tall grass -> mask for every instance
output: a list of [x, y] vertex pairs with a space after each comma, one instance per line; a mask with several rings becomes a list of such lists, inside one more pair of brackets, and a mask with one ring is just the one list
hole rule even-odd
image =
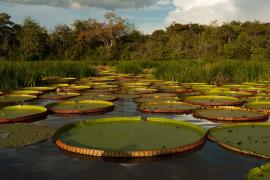
[[139, 74], [143, 73], [143, 69], [148, 69], [156, 67], [158, 64], [158, 62], [154, 61], [149, 61], [151, 60], [146, 61], [142, 60], [135, 60], [131, 61], [123, 61], [119, 62], [117, 66], [116, 65], [116, 70], [118, 73], [133, 74]]
[[[205, 82], [213, 84], [218, 83], [232, 83], [253, 82], [263, 80], [270, 80], [270, 61], [256, 61], [234, 60], [206, 61], [196, 60], [191, 60], [189, 61], [183, 60], [181, 61], [168, 61], [154, 62], [152, 68], [156, 69], [153, 74], [155, 78], [165, 80], [170, 80], [182, 82]], [[145, 65], [141, 62], [133, 63], [135, 62], [126, 62], [118, 64], [120, 72], [129, 73], [133, 71], [132, 66], [135, 66], [137, 72], [141, 72]]]
[[71, 62], [73, 61], [67, 62], [48, 61], [38, 62], [26, 62], [22, 61], [12, 62], [2, 61], [4, 62], [0, 62], [0, 90], [4, 90], [22, 87], [29, 86], [34, 86], [42, 84], [42, 78], [47, 77], [76, 77], [76, 78], [92, 76], [96, 75], [96, 71], [89, 62]]

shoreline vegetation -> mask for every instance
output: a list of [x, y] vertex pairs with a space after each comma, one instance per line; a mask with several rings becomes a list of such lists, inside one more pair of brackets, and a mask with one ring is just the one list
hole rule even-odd
[[172, 81], [177, 81], [183, 83], [203, 82], [211, 84], [223, 84], [236, 83], [251, 82], [266, 81], [270, 80], [270, 61], [257, 61], [235, 60], [222, 60], [216, 61], [194, 60], [182, 60], [180, 61], [123, 61], [119, 63], [116, 67], [117, 72], [123, 73], [134, 74], [141, 74], [147, 70], [152, 73], [154, 78], [163, 80]]
[[105, 65], [114, 66], [119, 73], [136, 74], [147, 74], [149, 78], [173, 81], [178, 81], [182, 83], [191, 82], [203, 82], [211, 84], [224, 84], [263, 81], [270, 81], [270, 23], [255, 22], [242, 22], [234, 21], [220, 25], [215, 21], [208, 25], [172, 23], [164, 30], [156, 30], [152, 34], [146, 35], [136, 30], [135, 25], [113, 13], [109, 12], [104, 15], [104, 21], [100, 22], [94, 19], [76, 20], [72, 25], [57, 25], [51, 32], [30, 17], [26, 17], [22, 24], [17, 24], [13, 22], [8, 14], [0, 12], [0, 91], [29, 86], [34, 86], [42, 84], [42, 78], [51, 77], [73, 77], [78, 78], [98, 75], [94, 65]]

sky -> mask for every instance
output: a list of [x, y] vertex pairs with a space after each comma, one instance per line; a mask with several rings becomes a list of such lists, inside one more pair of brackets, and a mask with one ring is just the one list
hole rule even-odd
[[139, 30], [146, 34], [148, 34], [158, 29], [164, 29], [173, 22], [184, 23], [193, 23], [208, 24], [215, 20], [216, 20], [220, 23], [227, 22], [234, 20], [245, 21], [251, 21], [258, 20], [264, 22], [270, 22], [270, 15], [269, 11], [270, 7], [270, 0], [0, 0], [0, 12], [5, 12], [11, 15], [13, 21], [17, 23], [22, 23], [25, 17], [30, 16], [40, 23], [41, 25], [46, 27], [50, 30], [53, 30], [53, 27], [58, 24], [66, 24], [71, 25], [75, 20], [80, 19], [94, 18], [102, 22], [105, 13], [109, 11], [115, 12], [118, 15], [134, 23]]

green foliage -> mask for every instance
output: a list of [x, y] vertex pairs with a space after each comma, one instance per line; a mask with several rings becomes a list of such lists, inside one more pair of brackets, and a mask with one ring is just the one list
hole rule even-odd
[[220, 26], [214, 21], [210, 25], [190, 24], [182, 24], [174, 23], [168, 26], [166, 30], [156, 30], [150, 35], [145, 35], [139, 32], [135, 29], [133, 24], [112, 13], [105, 13], [105, 22], [100, 22], [94, 19], [76, 20], [71, 27], [64, 25], [57, 25], [53, 31], [49, 32], [37, 22], [29, 17], [25, 19], [24, 23], [20, 25], [10, 21], [11, 17], [5, 13], [0, 13], [0, 58], [12, 60], [43, 60], [47, 59], [76, 60], [104, 60], [108, 61], [115, 60], [123, 60], [146, 59], [155, 60], [216, 58], [214, 59], [249, 59], [258, 61], [270, 59], [270, 24], [258, 22], [239, 22], [233, 21], [229, 23], [225, 23]]
[[143, 69], [154, 68], [154, 77], [158, 79], [174, 81], [185, 82], [203, 82], [215, 84], [218, 83], [232, 83], [253, 82], [263, 80], [269, 80], [270, 76], [270, 63], [267, 61], [263, 61], [259, 62], [255, 61], [233, 60], [222, 60], [218, 61], [204, 60], [180, 60], [178, 61], [140, 61], [120, 62], [116, 68], [118, 72], [125, 73], [138, 74], [143, 72]]
[[35, 86], [42, 83], [42, 78], [49, 77], [74, 77], [78, 78], [83, 77], [87, 77], [96, 75], [96, 70], [92, 67], [91, 63], [83, 61], [81, 62], [72, 62], [68, 61], [64, 62], [51, 61], [35, 62], [23, 62], [19, 61], [15, 62], [9, 62], [5, 61], [1, 62], [0, 71], [0, 90], [5, 90], [22, 87], [29, 86]]

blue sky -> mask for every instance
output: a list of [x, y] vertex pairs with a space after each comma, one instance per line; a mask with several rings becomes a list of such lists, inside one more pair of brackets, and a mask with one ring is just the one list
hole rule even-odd
[[94, 18], [101, 21], [105, 12], [109, 11], [113, 11], [122, 17], [135, 23], [136, 27], [144, 33], [150, 33], [157, 29], [163, 29], [173, 22], [186, 23], [196, 23], [207, 24], [214, 20], [218, 20], [220, 23], [235, 20], [239, 20], [243, 21], [248, 20], [259, 20], [265, 22], [270, 22], [270, 13], [268, 13], [270, 6], [270, 0], [186, 0], [0, 0], [0, 12], [6, 12], [12, 16], [12, 20], [20, 24], [26, 16], [30, 16], [35, 19], [51, 31], [56, 24], [66, 24], [70, 25], [74, 20], [79, 19]]

